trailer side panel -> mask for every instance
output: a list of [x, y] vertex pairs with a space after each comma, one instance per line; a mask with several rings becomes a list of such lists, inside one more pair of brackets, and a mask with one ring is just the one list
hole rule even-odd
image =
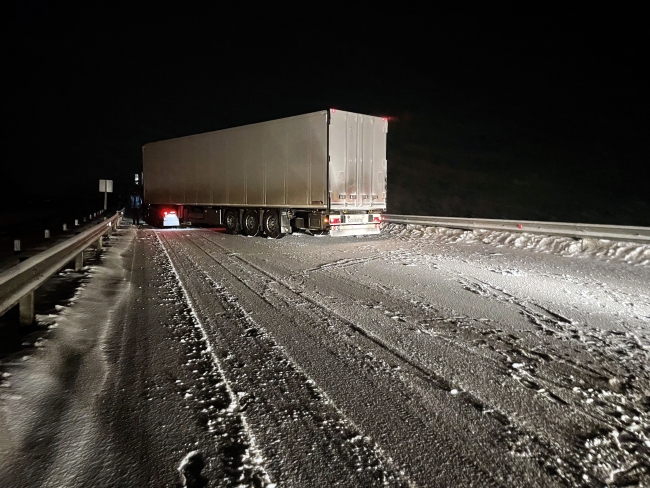
[[148, 144], [143, 149], [143, 168], [147, 203], [207, 206], [227, 206], [292, 207], [324, 209], [327, 205], [327, 110], [310, 114]]

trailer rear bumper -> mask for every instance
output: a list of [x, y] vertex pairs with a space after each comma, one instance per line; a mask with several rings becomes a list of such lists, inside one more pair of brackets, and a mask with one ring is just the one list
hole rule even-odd
[[330, 235], [334, 237], [365, 235], [375, 235], [380, 234], [381, 230], [380, 228], [381, 224], [377, 223], [365, 223], [363, 224], [348, 224], [332, 225], [330, 229]]

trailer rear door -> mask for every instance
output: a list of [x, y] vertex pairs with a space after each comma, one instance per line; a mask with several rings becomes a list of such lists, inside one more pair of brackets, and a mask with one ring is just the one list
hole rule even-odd
[[329, 129], [329, 172], [331, 208], [339, 210], [386, 210], [386, 142], [388, 121], [384, 118], [331, 109]]

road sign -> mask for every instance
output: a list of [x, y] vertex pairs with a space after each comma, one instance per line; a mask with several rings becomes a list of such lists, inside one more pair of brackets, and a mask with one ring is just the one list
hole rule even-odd
[[109, 180], [101, 179], [99, 181], [99, 191], [101, 192], [112, 193], [113, 191], [113, 180]]
[[109, 180], [101, 179], [99, 181], [99, 190], [100, 192], [104, 192], [104, 210], [108, 209], [107, 208], [107, 193], [112, 192], [113, 192], [113, 180]]

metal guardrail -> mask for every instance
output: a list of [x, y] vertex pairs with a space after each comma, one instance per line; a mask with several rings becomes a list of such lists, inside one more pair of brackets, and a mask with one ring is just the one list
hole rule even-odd
[[67, 264], [74, 261], [76, 270], [81, 269], [83, 261], [83, 251], [94, 244], [98, 248], [102, 248], [102, 236], [115, 230], [122, 217], [122, 212], [117, 212], [114, 216], [77, 235], [46, 250], [0, 273], [0, 316], [19, 303], [20, 312], [20, 321], [24, 324], [32, 324], [34, 317], [34, 290], [40, 286], [52, 275], [57, 272]]
[[591, 224], [554, 222], [505, 220], [447, 217], [438, 217], [403, 215], [383, 214], [383, 221], [388, 223], [409, 224], [464, 229], [470, 230], [481, 229], [500, 231], [528, 233], [582, 238], [601, 239], [636, 242], [650, 244], [650, 227]]

